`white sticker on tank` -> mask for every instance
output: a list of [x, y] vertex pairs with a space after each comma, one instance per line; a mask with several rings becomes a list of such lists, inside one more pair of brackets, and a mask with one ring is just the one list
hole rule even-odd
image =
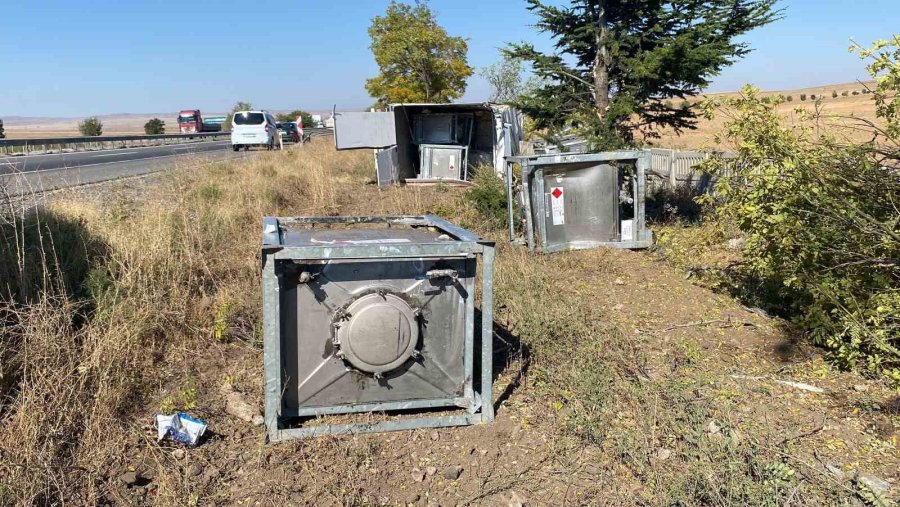
[[564, 193], [564, 189], [561, 187], [551, 187], [550, 193], [551, 201], [552, 225], [561, 225], [565, 224]]

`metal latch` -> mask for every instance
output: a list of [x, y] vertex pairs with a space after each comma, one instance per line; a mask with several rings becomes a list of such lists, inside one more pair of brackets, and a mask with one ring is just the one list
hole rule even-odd
[[434, 269], [426, 272], [426, 279], [433, 280], [443, 278], [450, 278], [454, 280], [458, 279], [459, 274], [456, 270], [450, 269]]

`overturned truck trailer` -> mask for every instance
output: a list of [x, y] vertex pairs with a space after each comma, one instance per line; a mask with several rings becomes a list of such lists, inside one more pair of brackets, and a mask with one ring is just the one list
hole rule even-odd
[[376, 178], [380, 186], [409, 181], [424, 182], [436, 180], [463, 181], [470, 179], [475, 168], [481, 166], [493, 167], [499, 176], [503, 174], [507, 157], [519, 154], [519, 144], [523, 138], [520, 114], [510, 106], [488, 103], [464, 104], [394, 104], [385, 112], [334, 112], [335, 143], [337, 150], [369, 148], [376, 149]]

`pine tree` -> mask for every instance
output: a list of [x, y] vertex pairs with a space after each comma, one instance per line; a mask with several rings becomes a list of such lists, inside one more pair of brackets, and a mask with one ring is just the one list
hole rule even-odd
[[596, 148], [605, 149], [633, 145], [636, 131], [655, 138], [658, 128], [669, 127], [677, 132], [694, 127], [697, 113], [693, 109], [667, 106], [666, 99], [695, 95], [708, 86], [710, 79], [750, 51], [747, 43], [734, 40], [739, 36], [780, 17], [781, 11], [774, 9], [775, 0], [576, 0], [566, 7], [546, 5], [539, 0], [527, 0], [529, 9], [539, 17], [537, 30], [552, 35], [556, 52], [549, 54], [538, 52], [531, 43], [511, 44], [506, 51], [511, 55], [530, 63], [536, 76], [547, 84], [518, 100], [518, 106], [535, 121], [538, 128], [558, 129], [570, 125], [582, 132]]

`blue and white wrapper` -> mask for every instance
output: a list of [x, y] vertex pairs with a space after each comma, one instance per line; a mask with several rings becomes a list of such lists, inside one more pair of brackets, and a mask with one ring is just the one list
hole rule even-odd
[[196, 446], [208, 426], [206, 422], [183, 413], [178, 413], [171, 415], [156, 414], [158, 434], [158, 440], [161, 441], [166, 438], [192, 446]]

